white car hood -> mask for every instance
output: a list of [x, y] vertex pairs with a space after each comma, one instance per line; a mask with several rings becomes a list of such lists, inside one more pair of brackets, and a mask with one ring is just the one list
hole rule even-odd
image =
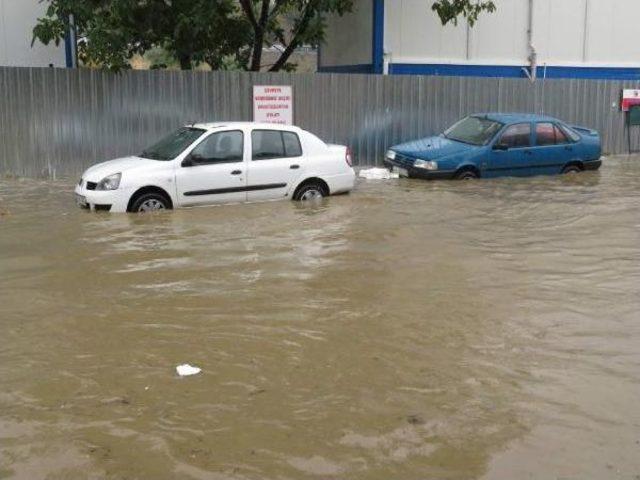
[[146, 159], [135, 156], [131, 156], [104, 162], [94, 165], [85, 171], [82, 177], [85, 181], [98, 182], [110, 175], [125, 172], [125, 171], [140, 168], [146, 168], [157, 165], [161, 162], [154, 160]]

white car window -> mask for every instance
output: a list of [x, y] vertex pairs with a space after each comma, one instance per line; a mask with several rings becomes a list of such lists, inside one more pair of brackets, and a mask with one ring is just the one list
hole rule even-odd
[[224, 131], [226, 132], [213, 133], [197, 146], [193, 150], [190, 155], [191, 159], [198, 163], [234, 163], [243, 161], [243, 132], [239, 131]]
[[281, 158], [290, 158], [302, 156], [302, 149], [299, 137], [296, 133], [292, 132], [273, 130], [254, 130], [252, 133], [252, 160], [263, 160]]
[[292, 132], [283, 132], [283, 137], [285, 149], [285, 153], [287, 157], [297, 157], [302, 156], [302, 149], [298, 135]]
[[252, 133], [252, 160], [264, 160], [285, 157], [284, 145], [280, 131], [268, 130], [254, 130]]

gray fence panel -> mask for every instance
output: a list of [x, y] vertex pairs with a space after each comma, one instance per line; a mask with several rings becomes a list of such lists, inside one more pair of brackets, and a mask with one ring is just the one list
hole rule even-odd
[[[0, 67], [0, 173], [27, 176], [75, 176], [92, 163], [135, 153], [176, 127], [190, 122], [252, 120], [252, 85], [293, 85], [295, 122], [329, 142], [351, 145], [358, 165], [380, 164], [386, 149], [394, 144], [440, 132], [457, 119], [471, 112], [506, 111], [543, 113], [561, 118], [568, 122], [594, 128], [602, 133], [604, 151], [611, 153], [627, 152], [627, 137], [623, 116], [618, 107], [621, 88], [640, 88], [640, 81], [539, 80], [534, 85], [525, 79], [455, 77], [393, 76], [224, 72], [130, 71], [118, 75], [90, 69], [77, 70]], [[639, 128], [632, 138], [635, 149], [640, 145]]]

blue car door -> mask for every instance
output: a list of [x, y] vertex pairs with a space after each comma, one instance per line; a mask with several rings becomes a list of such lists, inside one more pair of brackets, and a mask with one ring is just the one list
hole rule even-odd
[[483, 177], [515, 176], [530, 175], [530, 171], [533, 161], [533, 152], [531, 146], [531, 141], [532, 131], [530, 122], [524, 122], [508, 126], [498, 138], [489, 151], [486, 165], [483, 170]]
[[555, 174], [560, 172], [566, 163], [574, 157], [573, 145], [561, 129], [555, 124], [551, 122], [537, 122], [535, 130], [535, 136], [534, 159], [536, 166], [537, 174]]

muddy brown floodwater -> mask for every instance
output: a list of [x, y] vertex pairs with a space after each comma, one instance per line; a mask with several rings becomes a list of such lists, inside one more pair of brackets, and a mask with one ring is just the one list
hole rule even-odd
[[[1, 180], [0, 188], [0, 477], [23, 479], [517, 479], [640, 479], [640, 159], [610, 158], [601, 171], [576, 176], [468, 182], [362, 181], [352, 195], [332, 198], [315, 208], [286, 202], [194, 209], [147, 216], [91, 214], [73, 206], [73, 181]], [[187, 362], [203, 368], [201, 375], [178, 379], [174, 367]]]

